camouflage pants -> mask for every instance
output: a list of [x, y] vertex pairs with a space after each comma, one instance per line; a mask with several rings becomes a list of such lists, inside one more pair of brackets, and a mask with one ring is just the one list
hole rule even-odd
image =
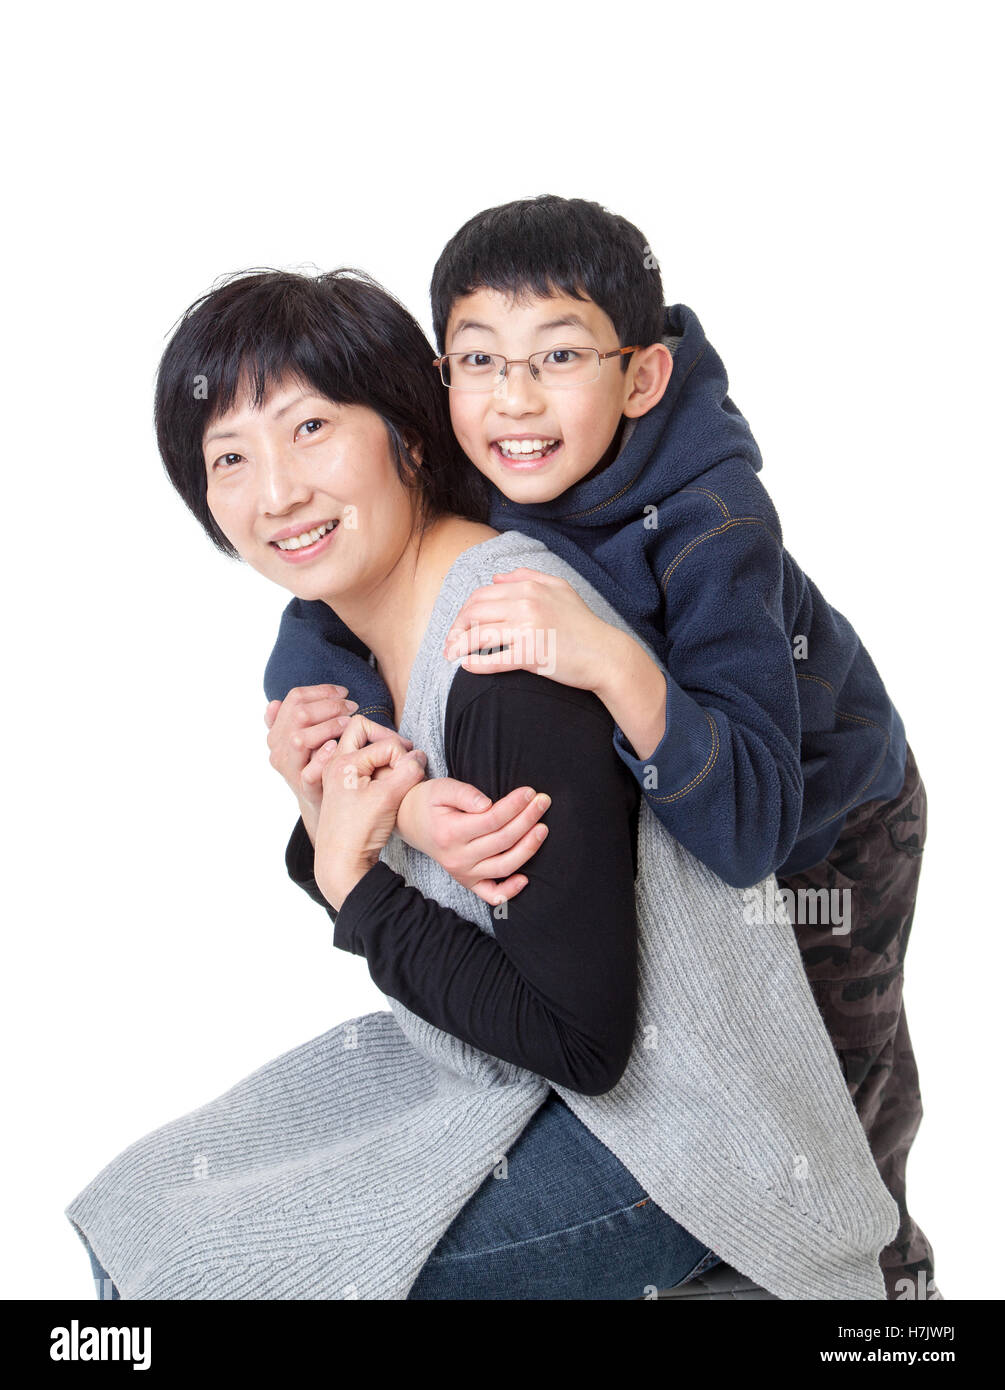
[[[888, 801], [871, 801], [853, 810], [828, 858], [805, 872], [779, 879], [779, 885], [795, 893], [795, 930], [806, 972], [883, 1181], [898, 1204], [902, 1220], [896, 1237], [880, 1256], [889, 1299], [942, 1298], [934, 1283], [934, 1258], [930, 1244], [906, 1207], [907, 1156], [923, 1116], [919, 1080], [902, 1000], [904, 959], [909, 939], [926, 835], [927, 800], [913, 754], [908, 746], [904, 784], [898, 796]], [[849, 912], [835, 932], [838, 916], [802, 910], [811, 903], [823, 904], [820, 889], [828, 890], [830, 901], [845, 905]]]

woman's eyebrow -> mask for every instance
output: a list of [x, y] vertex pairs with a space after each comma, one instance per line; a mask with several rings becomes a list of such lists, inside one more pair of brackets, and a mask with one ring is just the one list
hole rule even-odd
[[309, 398], [314, 398], [314, 393], [310, 391], [303, 391], [298, 395], [290, 399], [286, 404], [278, 409], [273, 415], [272, 419], [277, 420], [300, 401]]
[[[273, 420], [278, 420], [302, 399], [315, 397], [313, 392], [304, 391], [279, 408], [272, 416]], [[216, 440], [238, 437], [239, 431], [220, 431], [207, 436], [205, 440], [206, 445]]]
[[227, 432], [217, 432], [207, 436], [204, 442], [207, 445], [217, 440], [224, 439], [228, 439], [237, 437], [236, 432], [231, 431]]

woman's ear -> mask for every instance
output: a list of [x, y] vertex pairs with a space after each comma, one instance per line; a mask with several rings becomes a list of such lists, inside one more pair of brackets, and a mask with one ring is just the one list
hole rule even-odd
[[418, 467], [422, 464], [422, 454], [421, 443], [418, 437], [406, 431], [401, 435], [406, 448], [414, 464]]
[[664, 343], [655, 343], [634, 353], [628, 375], [631, 387], [623, 406], [623, 415], [633, 418], [641, 417], [657, 404], [664, 394], [669, 383], [673, 368], [673, 357]]

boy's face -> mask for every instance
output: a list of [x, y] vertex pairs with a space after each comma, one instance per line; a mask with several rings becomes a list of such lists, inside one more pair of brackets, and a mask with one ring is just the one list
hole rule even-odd
[[[513, 297], [495, 290], [480, 289], [455, 301], [448, 318], [444, 353], [484, 352], [522, 361], [511, 367], [497, 389], [478, 393], [449, 388], [449, 404], [454, 433], [471, 462], [506, 496], [517, 503], [541, 503], [553, 500], [597, 468], [609, 450], [624, 414], [643, 413], [628, 403], [635, 392], [635, 355], [624, 373], [620, 356], [602, 360], [598, 378], [578, 386], [548, 389], [533, 380], [523, 360], [531, 354], [557, 347], [593, 347], [604, 353], [620, 347], [613, 321], [595, 302], [562, 295]], [[529, 454], [516, 448], [526, 440], [534, 450]]]

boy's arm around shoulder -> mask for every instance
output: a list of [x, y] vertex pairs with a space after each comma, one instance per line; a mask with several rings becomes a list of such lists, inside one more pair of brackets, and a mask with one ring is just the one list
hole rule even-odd
[[786, 620], [784, 555], [778, 519], [762, 487], [745, 488], [741, 505], [704, 482], [715, 481], [714, 471], [659, 506], [660, 527], [647, 546], [649, 565], [660, 587], [666, 647], [666, 702], [664, 736], [649, 757], [640, 760], [619, 727], [615, 733], [616, 750], [635, 775], [653, 811], [676, 839], [734, 888], [755, 885], [785, 861], [798, 837], [803, 788], [800, 754], [800, 715], [793, 653]]
[[266, 667], [264, 685], [267, 700], [284, 700], [290, 690], [300, 686], [338, 684], [346, 687], [352, 700], [359, 706], [358, 713], [393, 728], [393, 702], [384, 682], [368, 661], [369, 651], [324, 601], [304, 601], [294, 596], [283, 611], [277, 637]]

